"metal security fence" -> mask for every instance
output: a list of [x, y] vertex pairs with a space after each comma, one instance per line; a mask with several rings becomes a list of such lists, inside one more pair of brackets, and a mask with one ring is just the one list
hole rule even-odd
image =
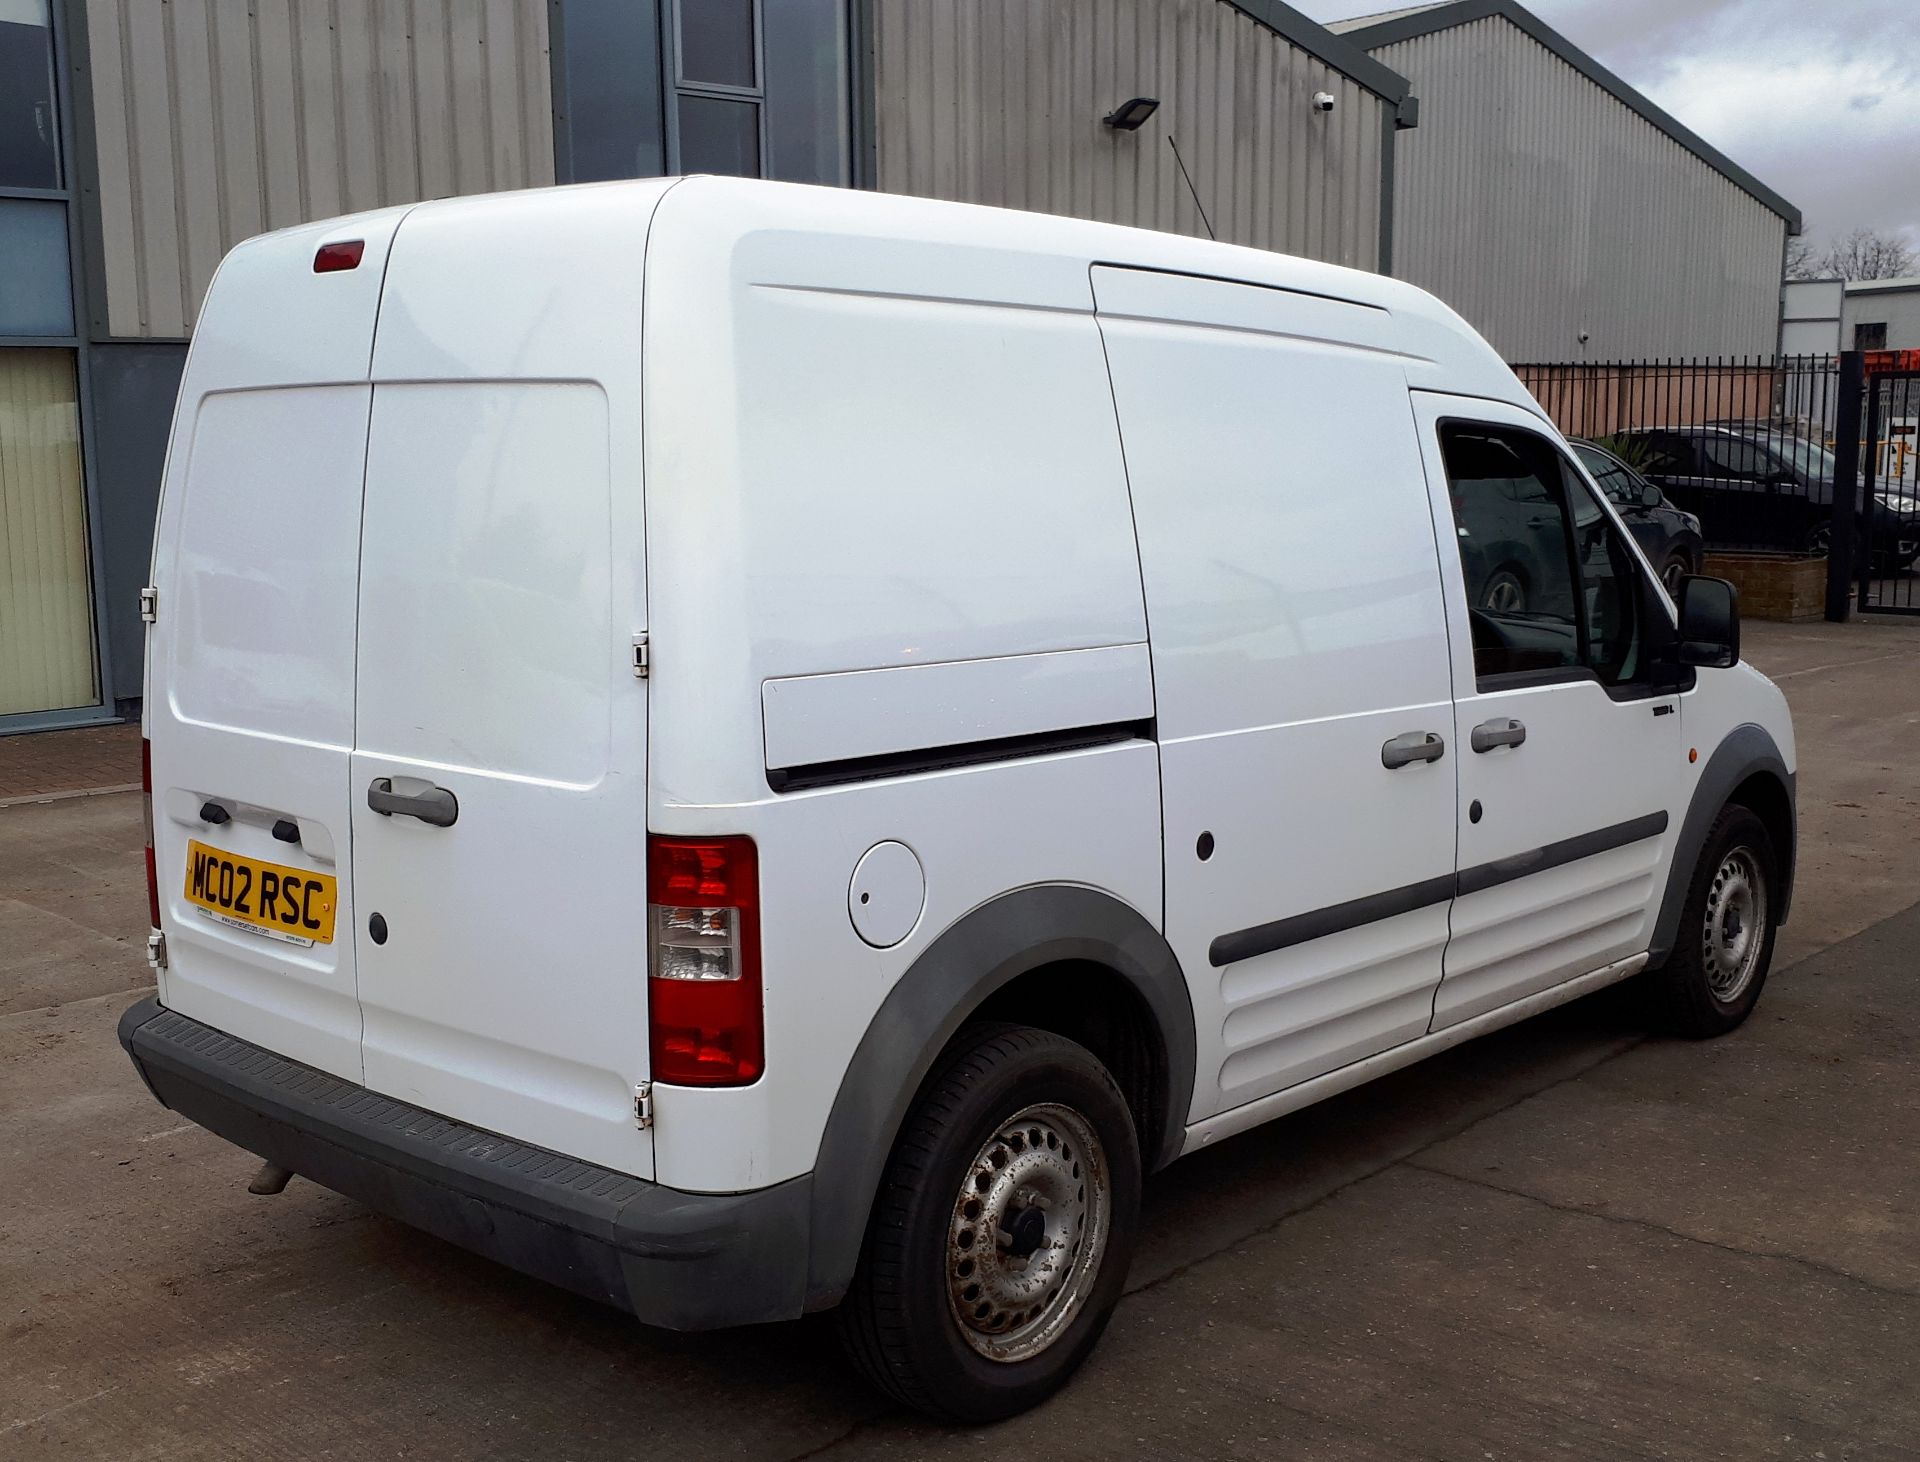
[[1527, 363], [1513, 368], [1563, 433], [1595, 442], [1660, 489], [1672, 504], [1698, 517], [1708, 549], [1825, 555], [1832, 540], [1836, 436], [1841, 398], [1839, 358], [1825, 356], [1775, 356], [1655, 360], [1600, 363]]
[[1857, 470], [1861, 510], [1852, 534], [1858, 606], [1864, 611], [1920, 615], [1920, 580], [1912, 570], [1920, 554], [1920, 452], [1916, 452], [1916, 428], [1920, 426], [1920, 351], [1867, 352], [1858, 366], [1861, 383], [1861, 432]]

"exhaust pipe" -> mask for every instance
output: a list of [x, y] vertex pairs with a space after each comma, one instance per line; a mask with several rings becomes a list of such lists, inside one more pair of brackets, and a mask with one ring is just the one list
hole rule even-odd
[[276, 1195], [283, 1191], [294, 1174], [291, 1170], [266, 1161], [248, 1185], [248, 1192], [257, 1195]]

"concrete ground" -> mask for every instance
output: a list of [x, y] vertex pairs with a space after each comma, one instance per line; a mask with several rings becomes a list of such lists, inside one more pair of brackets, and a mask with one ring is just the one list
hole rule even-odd
[[1607, 992], [1196, 1155], [1149, 1183], [1147, 1238], [1108, 1339], [1068, 1392], [991, 1434], [947, 1433], [887, 1407], [848, 1376], [825, 1320], [694, 1338], [662, 1334], [476, 1259], [299, 1180], [276, 1199], [245, 1194], [254, 1161], [153, 1104], [113, 1039], [114, 1021], [141, 984], [144, 907], [138, 797], [106, 795], [0, 807], [0, 1458], [932, 1457], [993, 1450], [1026, 1457], [1920, 1458], [1920, 1081], [1920, 876], [1913, 817], [1920, 794], [1920, 622], [1747, 628], [1747, 652], [1793, 700], [1800, 738], [1802, 879], [1769, 989], [1754, 1020], [1730, 1039], [1701, 1045], [1646, 1038], [1628, 989]]

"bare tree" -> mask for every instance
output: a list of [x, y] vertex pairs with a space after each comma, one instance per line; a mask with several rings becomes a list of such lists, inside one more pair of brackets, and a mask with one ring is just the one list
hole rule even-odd
[[1911, 246], [1899, 237], [1864, 228], [1859, 228], [1831, 243], [1813, 264], [1817, 277], [1838, 277], [1850, 280], [1868, 280], [1900, 277], [1920, 271], [1920, 260]]
[[1790, 281], [1820, 278], [1819, 262], [1816, 258], [1812, 243], [1803, 234], [1789, 237], [1786, 242], [1784, 277]]

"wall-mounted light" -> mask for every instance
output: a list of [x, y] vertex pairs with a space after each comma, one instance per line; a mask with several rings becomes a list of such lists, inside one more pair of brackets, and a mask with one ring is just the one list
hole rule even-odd
[[1103, 118], [1103, 124], [1116, 130], [1127, 131], [1137, 130], [1152, 116], [1159, 106], [1158, 99], [1149, 97], [1136, 97], [1126, 101]]

